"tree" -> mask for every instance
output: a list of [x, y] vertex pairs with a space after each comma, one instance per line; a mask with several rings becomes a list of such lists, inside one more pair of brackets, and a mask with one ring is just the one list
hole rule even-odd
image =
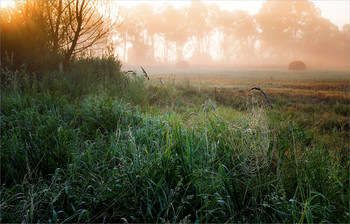
[[[204, 38], [210, 34], [211, 30], [210, 26], [208, 24], [209, 19], [210, 21], [208, 14], [208, 8], [200, 1], [196, 1], [192, 0], [191, 5], [188, 10], [188, 16], [189, 26], [191, 30], [191, 35], [195, 37], [197, 42], [197, 50], [196, 50], [199, 57], [203, 55], [204, 49]], [[209, 49], [205, 49], [207, 53]]]
[[253, 56], [254, 52], [255, 44], [257, 37], [257, 32], [258, 34], [257, 28], [254, 17], [250, 15], [249, 14], [248, 12], [240, 10], [235, 10], [232, 15], [233, 19], [233, 34], [235, 38], [235, 39], [239, 41], [239, 55], [240, 55], [242, 59], [247, 60], [251, 58]]
[[176, 9], [171, 5], [166, 5], [163, 9], [160, 14], [162, 24], [161, 25], [161, 32], [163, 36], [165, 44], [165, 51], [164, 56], [166, 62], [168, 59], [168, 55], [169, 47], [172, 42], [175, 47], [176, 55], [176, 60], [183, 60], [183, 52], [184, 46], [187, 41], [189, 36], [188, 32], [188, 28], [186, 25], [186, 15], [184, 9]]
[[[69, 62], [73, 54], [76, 54], [87, 49], [93, 45], [97, 43], [107, 36], [108, 33], [113, 29], [115, 24], [106, 24], [107, 20], [110, 16], [109, 13], [104, 10], [104, 14], [99, 13], [97, 6], [99, 2], [96, 1], [76, 0], [74, 1], [69, 1], [68, 0], [64, 17], [63, 28], [65, 32], [67, 40], [65, 43], [65, 56], [64, 60], [63, 65], [65, 69], [69, 67]], [[107, 5], [99, 5], [101, 7]]]
[[238, 59], [242, 59], [246, 62], [249, 58], [250, 60], [254, 54], [256, 39], [257, 41], [257, 28], [254, 17], [245, 11], [237, 10], [233, 12], [229, 12], [225, 10], [221, 11], [216, 23], [217, 26], [220, 33], [221, 40], [220, 41], [221, 50], [220, 55], [221, 60], [227, 63], [234, 55]]
[[279, 58], [283, 56], [290, 59], [294, 59], [297, 55], [300, 48], [301, 41], [308, 29], [310, 23], [321, 16], [320, 10], [315, 7], [314, 3], [304, 0], [297, 1], [294, 0], [290, 1], [266, 1], [263, 5], [256, 17], [259, 26], [261, 43], [264, 49], [270, 49], [272, 54]]
[[45, 31], [46, 22], [44, 18], [44, 13], [40, 3], [40, 1], [17, 1], [15, 7], [11, 8], [1, 9], [1, 15], [0, 19], [1, 23], [0, 27], [1, 31], [1, 60], [5, 65], [16, 69], [23, 65], [21, 64], [26, 64], [28, 69], [33, 70], [39, 70], [40, 67], [49, 67], [45, 61], [49, 54], [49, 36]]
[[233, 53], [232, 49], [231, 45], [232, 46], [234, 41], [233, 36], [233, 28], [234, 18], [231, 13], [225, 10], [221, 11], [218, 18], [217, 17], [216, 25], [218, 29], [219, 33], [220, 41], [220, 45], [219, 54], [220, 60], [227, 63]]
[[48, 25], [47, 30], [50, 36], [51, 48], [51, 50], [53, 54], [57, 54], [60, 46], [61, 45], [63, 44], [63, 38], [65, 34], [65, 29], [62, 29], [62, 22], [64, 14], [63, 14], [67, 9], [68, 4], [63, 5], [63, 0], [49, 0], [47, 1], [43, 1], [42, 4], [44, 4]]
[[[45, 55], [49, 54], [56, 55], [60, 53], [64, 55], [63, 65], [66, 70], [69, 66], [69, 62], [72, 56], [87, 49], [93, 45], [101, 41], [107, 36], [108, 32], [115, 28], [114, 24], [110, 23], [107, 2], [103, 1], [69, 0], [55, 0], [41, 1], [27, 0], [25, 1], [16, 1], [15, 7], [9, 11], [6, 17], [1, 16], [1, 22], [7, 30], [14, 31], [10, 33], [0, 34], [3, 39], [17, 39], [16, 44], [4, 45], [6, 50], [11, 50], [16, 55], [25, 55], [29, 58], [34, 58], [38, 61], [35, 53], [40, 50]], [[31, 65], [31, 60], [21, 60]], [[103, 9], [104, 13], [98, 13]], [[31, 50], [25, 50], [27, 48]]]

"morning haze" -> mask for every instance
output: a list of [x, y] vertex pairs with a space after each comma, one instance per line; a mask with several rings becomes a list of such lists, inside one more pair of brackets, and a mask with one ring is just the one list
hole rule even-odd
[[[350, 29], [348, 24], [339, 27], [326, 18], [322, 17], [322, 12], [314, 2], [304, 1], [272, 1], [260, 2], [261, 8], [255, 14], [239, 9], [229, 11], [224, 9], [214, 2], [198, 1], [192, 1], [180, 6], [168, 3], [158, 2], [157, 6], [141, 2], [131, 7], [126, 7], [126, 2], [115, 1], [111, 3], [115, 9], [119, 9], [119, 19], [121, 23], [116, 33], [112, 38], [111, 44], [115, 47], [115, 52], [124, 63], [132, 65], [144, 64], [162, 66], [174, 65], [179, 61], [185, 60], [193, 67], [206, 65], [230, 67], [248, 67], [261, 68], [286, 67], [290, 61], [296, 60], [305, 62], [309, 68], [349, 68], [350, 58]], [[238, 6], [240, 1], [235, 1]]]

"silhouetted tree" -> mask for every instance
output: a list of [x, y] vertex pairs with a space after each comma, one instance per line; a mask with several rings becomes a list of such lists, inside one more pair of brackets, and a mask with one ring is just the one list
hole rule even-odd
[[74, 1], [68, 1], [67, 9], [65, 13], [64, 24], [65, 33], [67, 38], [65, 56], [63, 64], [64, 68], [66, 68], [69, 66], [69, 62], [73, 54], [76, 54], [87, 49], [98, 42], [105, 37], [106, 37], [109, 31], [115, 27], [111, 24], [106, 25], [107, 20], [109, 17], [109, 13], [105, 8], [103, 14], [99, 13], [97, 6], [98, 2], [95, 1], [77, 0]]
[[[2, 13], [1, 22], [6, 30], [11, 32], [2, 33], [4, 50], [14, 52], [14, 56], [32, 58], [39, 62], [40, 57], [46, 57], [60, 53], [64, 54], [64, 59], [63, 64], [65, 69], [69, 66], [69, 62], [72, 56], [89, 48], [106, 37], [109, 31], [114, 28], [113, 24], [108, 23], [109, 15], [106, 2], [102, 1], [71, 0], [45, 1], [40, 1], [28, 0], [26, 1], [16, 1], [14, 8], [9, 9], [4, 18]], [[31, 65], [37, 63], [29, 60], [22, 60], [22, 62]], [[98, 7], [105, 12], [103, 14], [99, 13]], [[8, 42], [5, 41], [13, 39]]]

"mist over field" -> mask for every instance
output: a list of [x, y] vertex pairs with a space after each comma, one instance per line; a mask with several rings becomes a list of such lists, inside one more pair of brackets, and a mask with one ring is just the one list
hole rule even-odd
[[179, 61], [185, 60], [194, 67], [209, 66], [218, 66], [235, 68], [286, 68], [291, 61], [304, 61], [307, 66], [314, 69], [329, 68], [350, 68], [350, 29], [349, 24], [339, 27], [321, 16], [321, 9], [315, 6], [314, 2], [302, 1], [267, 1], [263, 3], [258, 13], [254, 14], [238, 9], [231, 11], [221, 9], [217, 3], [204, 1], [191, 1], [190, 5], [177, 8], [170, 4], [164, 4], [156, 8], [150, 4], [144, 3], [131, 7], [119, 6], [116, 0], [112, 5], [119, 14], [120, 25], [110, 44], [115, 48], [115, 53], [124, 63], [134, 65], [173, 66]]

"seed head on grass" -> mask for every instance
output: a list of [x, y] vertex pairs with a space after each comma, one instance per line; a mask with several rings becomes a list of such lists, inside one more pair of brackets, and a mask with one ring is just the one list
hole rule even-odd
[[212, 107], [214, 111], [215, 113], [216, 111], [216, 109], [214, 105], [210, 99], [209, 97], [208, 100]]
[[205, 103], [200, 106], [203, 107], [203, 110], [205, 113], [208, 112], [207, 104], [206, 100]]
[[131, 73], [135, 78], [136, 74], [134, 71], [130, 70], [126, 71], [125, 70], [124, 74], [128, 74]]
[[254, 87], [252, 87], [248, 92], [252, 90], [257, 90], [261, 92], [264, 96], [267, 102], [272, 109], [273, 109], [273, 105], [271, 103], [269, 99], [263, 90], [258, 86]]
[[208, 112], [209, 110], [209, 108], [207, 106], [207, 102], [209, 102], [215, 113], [216, 111], [216, 109], [213, 103], [210, 99], [209, 97], [206, 101], [205, 99], [205, 103], [200, 106], [205, 108], [203, 110], [204, 112]]
[[141, 68], [143, 71], [144, 76], [149, 80], [150, 80], [150, 79], [147, 73], [143, 68], [142, 66]]

